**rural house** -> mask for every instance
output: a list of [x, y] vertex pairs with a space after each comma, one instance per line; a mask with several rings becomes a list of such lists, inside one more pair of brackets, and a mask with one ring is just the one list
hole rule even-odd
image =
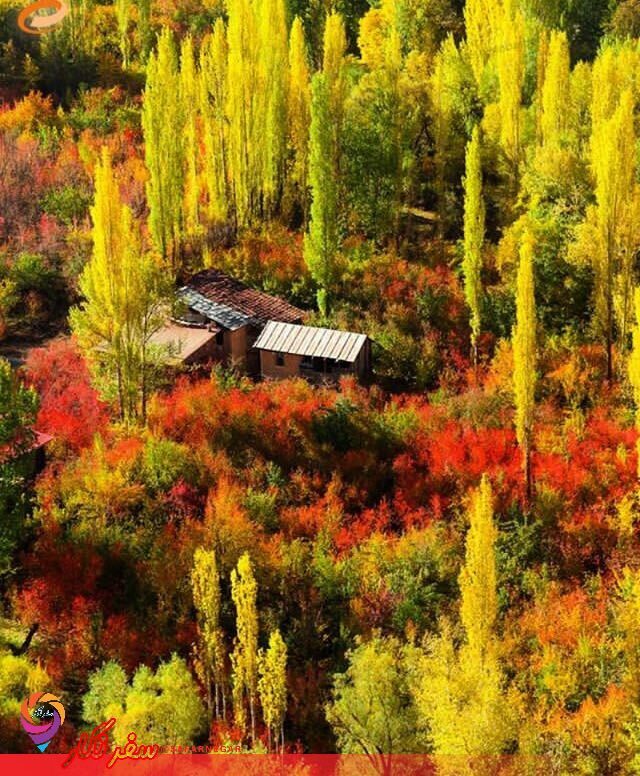
[[251, 288], [217, 269], [208, 269], [194, 275], [189, 282], [177, 291], [178, 308], [172, 321], [152, 337], [153, 344], [169, 346], [170, 360], [187, 365], [209, 360], [219, 361], [257, 376], [260, 370], [258, 353], [252, 349], [257, 336], [269, 320], [297, 323], [303, 320], [303, 311], [281, 299]]
[[341, 376], [353, 375], [362, 380], [369, 376], [371, 367], [370, 339], [364, 334], [317, 327], [303, 326], [272, 320], [267, 323], [254, 346], [259, 353], [261, 376], [267, 379], [280, 379], [295, 376], [301, 376], [314, 383], [337, 382]]

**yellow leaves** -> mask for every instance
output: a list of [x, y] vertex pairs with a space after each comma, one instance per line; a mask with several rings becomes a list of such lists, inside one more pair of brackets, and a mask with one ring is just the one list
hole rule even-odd
[[237, 724], [242, 727], [245, 723], [244, 701], [245, 693], [248, 698], [251, 711], [252, 737], [255, 738], [254, 707], [257, 686], [258, 660], [258, 620], [256, 604], [257, 584], [254, 576], [249, 554], [245, 552], [238, 561], [237, 569], [231, 571], [231, 595], [236, 608], [237, 637], [234, 651], [231, 657], [233, 672], [233, 691], [234, 713]]
[[513, 334], [514, 374], [514, 392], [516, 415], [516, 432], [519, 444], [525, 449], [525, 456], [531, 445], [533, 429], [533, 416], [535, 403], [536, 365], [536, 316], [534, 292], [533, 265], [534, 239], [530, 233], [526, 232], [523, 238], [520, 254], [520, 263], [518, 269], [516, 303], [516, 324]]
[[470, 527], [466, 538], [465, 563], [461, 571], [459, 580], [461, 593], [461, 620], [466, 634], [467, 644], [480, 663], [489, 648], [497, 612], [495, 551], [494, 549], [497, 533], [493, 520], [493, 501], [492, 490], [488, 478], [484, 476], [478, 489], [472, 493], [470, 507]]
[[261, 651], [259, 658], [259, 667], [260, 675], [258, 686], [265, 724], [274, 735], [276, 742], [283, 724], [287, 703], [286, 666], [287, 662], [287, 647], [278, 629], [270, 634], [269, 646], [266, 652]]

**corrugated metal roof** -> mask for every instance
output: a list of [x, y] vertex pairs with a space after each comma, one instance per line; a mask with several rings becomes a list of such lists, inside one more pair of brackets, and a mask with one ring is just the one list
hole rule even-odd
[[304, 326], [274, 321], [269, 321], [253, 346], [258, 349], [311, 357], [320, 357], [354, 363], [367, 339], [367, 335], [350, 332], [317, 327]]
[[233, 331], [253, 322], [252, 318], [226, 305], [212, 301], [196, 291], [186, 286], [179, 289], [177, 293], [180, 299], [191, 308], [205, 316], [211, 320], [229, 330]]

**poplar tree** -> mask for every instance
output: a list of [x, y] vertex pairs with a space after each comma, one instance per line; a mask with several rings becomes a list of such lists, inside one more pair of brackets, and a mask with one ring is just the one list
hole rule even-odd
[[269, 749], [271, 749], [272, 736], [275, 743], [276, 752], [280, 746], [284, 750], [284, 733], [283, 726], [287, 703], [286, 667], [287, 661], [287, 647], [278, 629], [270, 633], [269, 646], [266, 652], [259, 655], [259, 667], [260, 677], [258, 683], [258, 687], [263, 714], [268, 733]]
[[545, 28], [539, 34], [536, 58], [536, 99], [535, 103], [536, 107], [536, 141], [538, 145], [542, 145], [542, 113], [543, 109], [542, 102], [542, 96], [544, 85], [549, 49], [549, 33]]
[[288, 101], [288, 125], [290, 142], [293, 153], [293, 163], [289, 177], [295, 192], [294, 196], [299, 200], [305, 219], [307, 214], [308, 151], [311, 102], [310, 75], [303, 25], [299, 17], [295, 17], [291, 28], [289, 46]]
[[182, 139], [184, 146], [184, 163], [185, 167], [184, 178], [183, 218], [185, 233], [191, 236], [197, 234], [200, 229], [199, 206], [199, 179], [198, 172], [199, 144], [197, 134], [198, 102], [198, 88], [192, 38], [187, 35], [181, 42], [179, 82], [180, 87], [179, 98], [182, 104], [181, 109], [184, 128]]
[[331, 120], [330, 96], [326, 74], [318, 73], [312, 78], [311, 120], [309, 158], [309, 182], [311, 191], [310, 224], [304, 240], [304, 258], [311, 275], [318, 285], [318, 307], [323, 316], [327, 316], [335, 271], [335, 259], [339, 244], [338, 219], [338, 182], [333, 153], [334, 149]]
[[[495, 631], [498, 610], [495, 547], [497, 536], [493, 515], [493, 498], [490, 483], [485, 474], [482, 479], [479, 488], [472, 493], [469, 512], [470, 524], [465, 541], [465, 561], [459, 577], [461, 600], [460, 614], [464, 635], [463, 644], [456, 650], [450, 626], [445, 622], [441, 635], [429, 641], [427, 654], [421, 662], [422, 676], [415, 689], [416, 705], [428, 722], [434, 755], [456, 755], [464, 757], [501, 754], [514, 735], [516, 723], [515, 715], [503, 691], [504, 678], [498, 660], [498, 644]], [[465, 769], [465, 761], [457, 757], [449, 768], [446, 756], [437, 766], [444, 773], [475, 773], [472, 760]]]
[[323, 41], [323, 51], [322, 72], [325, 78], [330, 116], [331, 121], [329, 125], [332, 131], [332, 163], [335, 170], [336, 178], [339, 178], [346, 93], [346, 79], [344, 63], [347, 43], [344, 22], [340, 14], [333, 12], [327, 17]]
[[199, 69], [199, 100], [202, 125], [204, 150], [203, 161], [203, 174], [207, 203], [207, 216], [211, 222], [223, 222], [227, 219], [229, 208], [229, 171], [226, 102], [228, 49], [226, 31], [223, 20], [219, 18], [215, 23], [213, 33], [204, 40], [200, 50]]
[[461, 596], [460, 615], [466, 638], [466, 645], [480, 668], [492, 645], [494, 627], [497, 616], [497, 593], [495, 547], [497, 532], [493, 519], [493, 495], [488, 477], [484, 474], [478, 489], [472, 493], [470, 509], [470, 526], [465, 539], [465, 562], [460, 574], [459, 581]]
[[541, 93], [541, 134], [542, 144], [546, 146], [558, 146], [566, 130], [569, 113], [570, 62], [567, 38], [565, 32], [551, 31], [545, 75]]
[[115, 4], [119, 38], [119, 45], [122, 58], [122, 66], [125, 70], [129, 67], [130, 61], [130, 51], [129, 26], [131, 14], [131, 0], [116, 0]]
[[[215, 552], [200, 547], [195, 550], [191, 579], [193, 599], [196, 610], [200, 640], [199, 658], [207, 694], [207, 704], [210, 720], [214, 707], [216, 719], [226, 718], [226, 706], [224, 672], [225, 653], [223, 632], [220, 626], [220, 614], [221, 602], [220, 583]], [[214, 687], [214, 698], [212, 703], [211, 692], [212, 683]]]
[[237, 635], [234, 652], [231, 657], [233, 672], [234, 718], [239, 727], [243, 729], [246, 725], [244, 707], [245, 696], [248, 700], [250, 712], [252, 742], [255, 741], [255, 711], [258, 671], [258, 620], [256, 603], [257, 589], [249, 554], [245, 552], [238, 561], [237, 568], [231, 571], [231, 591], [236, 610]]
[[531, 454], [532, 450], [536, 376], [536, 317], [533, 268], [534, 242], [530, 233], [526, 231], [521, 247], [517, 278], [516, 307], [516, 323], [513, 333], [514, 379], [515, 419], [517, 440], [522, 450], [527, 499], [529, 503], [532, 493]]
[[180, 98], [180, 79], [173, 37], [168, 29], [164, 28], [158, 40], [158, 52], [150, 55], [147, 67], [147, 76], [142, 113], [142, 121], [145, 143], [145, 158], [149, 176], [147, 187], [147, 199], [149, 207], [149, 226], [157, 249], [168, 262], [176, 276], [179, 272], [179, 255], [182, 232], [184, 169], [184, 146], [182, 142], [184, 127], [182, 102]]
[[138, 12], [138, 31], [140, 42], [140, 57], [142, 62], [146, 62], [153, 46], [153, 38], [151, 26], [151, 4], [152, 0], [137, 0]]
[[514, 179], [517, 185], [521, 155], [521, 103], [524, 78], [524, 18], [522, 12], [513, 7], [513, 0], [506, 0], [500, 18], [496, 59], [500, 93], [499, 104], [501, 120], [500, 143], [510, 164]]
[[148, 372], [151, 336], [163, 325], [166, 291], [160, 266], [153, 257], [143, 251], [140, 236], [129, 207], [122, 202], [108, 151], [105, 146], [95, 172], [95, 198], [91, 213], [93, 225], [93, 252], [80, 277], [79, 288], [84, 300], [80, 306], [72, 310], [70, 316], [72, 328], [87, 358], [101, 392], [108, 397], [110, 386], [114, 385], [121, 419], [127, 421], [144, 420], [149, 376]]
[[282, 192], [287, 131], [286, 127], [287, 113], [287, 82], [288, 48], [286, 14], [284, 0], [261, 0], [259, 6], [259, 70], [263, 84], [262, 95], [264, 103], [261, 107], [261, 145], [263, 149], [261, 186], [263, 199], [263, 208], [266, 214], [271, 213]]
[[468, 55], [476, 82], [481, 85], [485, 68], [495, 49], [498, 31], [500, 15], [500, 3], [496, 0], [467, 0], [464, 7], [464, 17]]
[[[619, 104], [611, 118], [603, 120], [594, 127], [591, 144], [591, 160], [595, 181], [596, 207], [590, 214], [595, 221], [597, 239], [591, 250], [595, 278], [596, 320], [605, 342], [607, 357], [607, 376], [610, 383], [613, 378], [614, 301], [614, 287], [620, 259], [619, 244], [621, 233], [624, 228], [624, 214], [633, 193], [635, 170], [635, 142], [632, 92], [628, 89], [622, 96]], [[625, 284], [631, 280], [622, 278]]]
[[264, 81], [261, 77], [258, 62], [258, 31], [252, 0], [229, 0], [227, 4], [228, 20], [227, 114], [229, 123], [229, 152], [236, 225], [240, 227], [248, 225], [258, 210], [258, 195], [263, 173], [262, 156], [263, 142], [259, 135], [260, 126], [259, 119], [260, 107], [264, 100]]
[[470, 310], [471, 341], [474, 363], [477, 371], [478, 361], [478, 351], [477, 342], [481, 326], [481, 312], [482, 290], [481, 280], [482, 260], [482, 248], [484, 240], [485, 212], [482, 189], [482, 173], [479, 128], [476, 124], [466, 151], [466, 173], [464, 181], [464, 256], [462, 265], [466, 300]]
[[[637, 430], [640, 431], [640, 288], [635, 286], [634, 293], [634, 303], [635, 321], [632, 331], [632, 347], [628, 362], [628, 375], [632, 388], [635, 407], [635, 425]], [[638, 467], [637, 472], [640, 480], [640, 435], [637, 442]]]

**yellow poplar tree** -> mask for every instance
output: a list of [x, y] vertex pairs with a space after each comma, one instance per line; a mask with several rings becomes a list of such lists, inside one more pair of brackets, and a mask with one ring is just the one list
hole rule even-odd
[[269, 740], [269, 749], [273, 738], [276, 750], [280, 741], [280, 747], [284, 748], [284, 737], [283, 726], [287, 703], [286, 667], [287, 661], [287, 647], [278, 629], [270, 634], [269, 646], [265, 653], [261, 653], [259, 657], [259, 669], [260, 675], [258, 686], [265, 724], [267, 728]]
[[236, 222], [239, 227], [248, 225], [258, 210], [259, 187], [264, 172], [260, 153], [263, 148], [263, 142], [259, 135], [259, 119], [264, 87], [260, 77], [257, 22], [251, 0], [227, 0], [228, 22], [227, 113], [229, 124], [229, 154]]
[[614, 296], [614, 287], [619, 261], [619, 242], [624, 223], [624, 214], [633, 193], [635, 173], [635, 140], [632, 92], [628, 89], [622, 96], [619, 104], [611, 118], [602, 121], [594, 128], [591, 144], [591, 160], [596, 186], [596, 207], [590, 214], [595, 221], [597, 236], [596, 244], [592, 246], [592, 252], [595, 278], [596, 318], [605, 343], [607, 355], [607, 375], [610, 382], [613, 378]]
[[485, 224], [485, 210], [482, 191], [482, 173], [479, 128], [476, 124], [466, 151], [466, 172], [464, 182], [464, 256], [462, 265], [466, 300], [470, 310], [471, 341], [474, 363], [477, 370], [478, 360], [477, 342], [481, 325], [481, 302], [482, 288], [481, 284], [482, 252]]
[[521, 11], [514, 8], [512, 0], [505, 0], [500, 19], [496, 60], [500, 92], [499, 105], [501, 120], [500, 143], [512, 169], [514, 177], [517, 183], [521, 154], [521, 103], [524, 78], [524, 17]]
[[[632, 347], [628, 363], [628, 372], [629, 378], [633, 391], [633, 395], [635, 407], [635, 419], [636, 429], [640, 432], [640, 287], [634, 288], [634, 301], [635, 321], [632, 331]], [[638, 476], [640, 480], [640, 436], [637, 443], [638, 461]]]
[[233, 673], [234, 718], [242, 730], [246, 724], [244, 701], [246, 696], [249, 702], [252, 741], [255, 741], [255, 711], [258, 671], [258, 619], [256, 603], [257, 589], [249, 554], [245, 552], [238, 561], [237, 568], [231, 571], [231, 591], [236, 610], [237, 635], [234, 652], [231, 657]]
[[172, 33], [165, 27], [158, 39], [158, 50], [150, 55], [147, 67], [147, 76], [142, 113], [142, 121], [145, 143], [145, 160], [149, 175], [147, 186], [147, 200], [149, 208], [149, 226], [157, 249], [170, 264], [176, 276], [180, 272], [179, 257], [183, 218], [184, 146], [182, 140], [184, 128], [182, 99], [180, 100], [180, 78]]
[[145, 418], [150, 354], [150, 338], [164, 323], [163, 305], [166, 297], [161, 268], [154, 257], [144, 252], [140, 236], [129, 207], [123, 203], [112, 167], [110, 154], [105, 146], [95, 171], [95, 200], [91, 209], [93, 246], [92, 256], [80, 275], [79, 286], [84, 301], [70, 313], [72, 328], [91, 367], [101, 392], [108, 396], [113, 384], [121, 419], [130, 422]]
[[541, 133], [542, 143], [547, 146], [557, 146], [565, 133], [569, 114], [568, 108], [570, 96], [570, 63], [568, 42], [565, 32], [552, 31], [549, 43], [548, 56], [541, 96]]
[[125, 70], [129, 67], [130, 61], [130, 51], [129, 26], [131, 14], [131, 0], [116, 0], [115, 4], [119, 38], [119, 43], [122, 60], [122, 66]]
[[263, 162], [262, 183], [263, 209], [267, 214], [271, 213], [281, 193], [283, 184], [286, 143], [288, 50], [286, 12], [284, 0], [261, 0], [259, 7], [259, 68], [261, 76], [263, 104], [261, 108], [261, 143], [263, 147]]
[[536, 140], [539, 145], [542, 143], [542, 96], [544, 85], [545, 75], [547, 64], [549, 45], [549, 32], [544, 28], [540, 33], [538, 40], [538, 46], [536, 60]]
[[296, 16], [291, 27], [289, 46], [288, 99], [288, 125], [290, 142], [293, 153], [293, 162], [290, 178], [305, 217], [307, 212], [308, 145], [311, 103], [310, 74], [307, 49], [304, 34], [304, 28], [300, 18]]
[[187, 36], [181, 41], [180, 62], [180, 99], [182, 103], [182, 112], [184, 120], [184, 132], [183, 136], [185, 165], [184, 184], [183, 217], [185, 231], [187, 235], [195, 235], [199, 230], [199, 194], [198, 163], [199, 153], [197, 131], [198, 107], [198, 87], [192, 38]]
[[467, 48], [470, 62], [477, 84], [481, 83], [485, 68], [495, 49], [500, 18], [500, 3], [496, 0], [467, 0], [464, 7], [464, 14]]
[[225, 25], [220, 17], [215, 23], [213, 33], [204, 40], [200, 50], [199, 69], [199, 88], [198, 92], [203, 136], [204, 152], [202, 164], [207, 203], [207, 216], [211, 222], [223, 222], [227, 219], [229, 208], [229, 189], [228, 184], [229, 172], [226, 103], [228, 47]]
[[472, 494], [470, 512], [470, 525], [465, 542], [465, 562], [460, 574], [461, 607], [460, 614], [466, 637], [466, 643], [470, 651], [479, 664], [483, 661], [491, 645], [497, 612], [497, 585], [496, 578], [495, 545], [497, 533], [493, 520], [493, 497], [490, 483], [485, 474], [481, 481], [480, 487]]
[[522, 450], [527, 499], [529, 501], [532, 494], [532, 482], [531, 459], [535, 402], [536, 368], [536, 315], [533, 272], [534, 242], [532, 235], [528, 231], [523, 235], [517, 277], [516, 306], [516, 323], [513, 334], [514, 378], [515, 420], [517, 440]]
[[344, 22], [340, 14], [333, 12], [327, 17], [323, 41], [323, 56], [322, 71], [327, 89], [333, 139], [333, 164], [338, 176], [340, 171], [340, 161], [342, 146], [342, 134], [346, 94], [345, 57], [347, 44]]
[[[200, 547], [195, 550], [191, 579], [193, 599], [197, 614], [200, 641], [199, 658], [207, 694], [207, 704], [210, 717], [214, 708], [216, 719], [226, 717], [226, 707], [224, 673], [225, 654], [223, 633], [220, 624], [220, 612], [221, 602], [220, 583], [215, 552]], [[214, 698], [212, 703], [211, 692], [212, 683], [214, 687]]]
[[[461, 600], [460, 614], [465, 640], [456, 651], [450, 624], [444, 623], [440, 636], [429, 641], [427, 654], [421, 662], [421, 680], [415, 686], [416, 705], [428, 722], [438, 773], [462, 775], [476, 773], [477, 761], [463, 759], [480, 755], [496, 755], [502, 753], [515, 734], [515, 718], [503, 690], [504, 678], [498, 661], [495, 628], [498, 613], [495, 550], [497, 531], [494, 523], [492, 490], [488, 478], [484, 476], [478, 489], [472, 493], [469, 513], [470, 525], [466, 538], [465, 561], [459, 577]], [[450, 763], [451, 755], [458, 756]]]

